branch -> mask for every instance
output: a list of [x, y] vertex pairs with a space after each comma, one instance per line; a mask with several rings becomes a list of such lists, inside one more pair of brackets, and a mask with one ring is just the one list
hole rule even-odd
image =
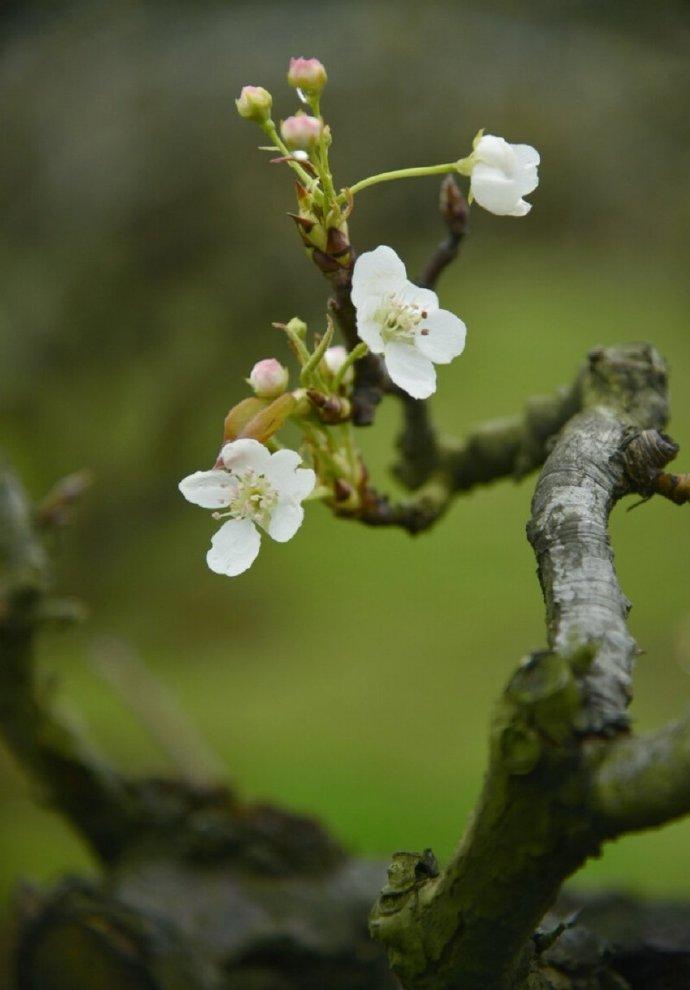
[[[540, 971], [539, 943], [531, 937], [565, 880], [608, 839], [623, 831], [658, 824], [689, 809], [690, 730], [685, 726], [665, 730], [649, 740], [633, 740], [614, 736], [625, 726], [634, 644], [624, 624], [628, 606], [617, 583], [605, 525], [615, 502], [627, 492], [640, 492], [678, 450], [660, 431], [667, 417], [666, 370], [658, 354], [645, 344], [594, 351], [575, 391], [582, 409], [562, 429], [539, 478], [528, 531], [539, 560], [539, 574], [546, 599], [550, 649], [526, 658], [512, 678], [499, 705], [492, 725], [489, 767], [483, 791], [465, 835], [446, 868], [439, 873], [430, 854], [397, 853], [389, 870], [389, 880], [372, 912], [371, 933], [386, 945], [392, 966], [406, 990], [507, 990], [553, 986]], [[507, 463], [521, 463], [514, 440]]]
[[223, 784], [171, 779], [125, 777], [91, 750], [73, 729], [57, 717], [35, 674], [34, 641], [46, 621], [55, 618], [57, 608], [49, 596], [49, 564], [36, 528], [47, 524], [43, 513], [35, 520], [24, 490], [7, 465], [0, 463], [0, 733], [9, 749], [41, 789], [46, 801], [69, 820], [107, 867], [155, 853], [162, 860], [180, 857], [204, 862], [232, 858], [247, 868], [275, 872], [285, 870], [316, 874], [337, 868], [345, 859], [343, 851], [315, 822], [274, 808], [242, 802]]
[[583, 411], [569, 422], [544, 467], [534, 495], [528, 534], [537, 558], [539, 577], [546, 605], [549, 646], [567, 655], [585, 643], [596, 643], [596, 657], [583, 683], [584, 699], [578, 721], [581, 732], [610, 733], [627, 726], [626, 709], [632, 695], [631, 674], [637, 648], [625, 625], [630, 605], [619, 586], [607, 531], [608, 517], [617, 499], [640, 488], [640, 481], [656, 470], [649, 447], [632, 441], [642, 432], [660, 430], [667, 420], [666, 369], [659, 355], [645, 344], [593, 351], [583, 385]]
[[456, 259], [462, 242], [467, 234], [469, 225], [469, 205], [453, 175], [448, 174], [440, 183], [439, 210], [447, 229], [447, 235], [437, 247], [424, 272], [419, 284], [427, 289], [434, 289], [440, 276], [447, 266]]
[[424, 403], [412, 401], [405, 407], [408, 427], [401, 436], [399, 444], [409, 443], [407, 454], [393, 470], [399, 479], [415, 492], [413, 496], [395, 503], [367, 485], [360, 510], [354, 515], [346, 516], [372, 526], [398, 526], [413, 534], [426, 530], [440, 519], [458, 495], [475, 487], [509, 477], [519, 480], [543, 464], [552, 441], [564, 425], [582, 407], [581, 384], [584, 371], [570, 388], [559, 390], [551, 396], [538, 396], [529, 400], [522, 414], [490, 421], [480, 426], [463, 440], [445, 439], [438, 444], [426, 417]]
[[679, 817], [690, 813], [690, 718], [686, 718], [645, 736], [621, 738], [608, 747], [594, 777], [592, 800], [603, 831], [611, 837], [627, 832], [653, 828]]
[[7, 744], [19, 761], [29, 769], [49, 802], [75, 824], [101, 858], [111, 860], [119, 846], [119, 837], [130, 826], [131, 802], [124, 783], [114, 771], [89, 750], [77, 736], [53, 714], [44, 691], [39, 688], [34, 670], [33, 643], [34, 632], [50, 615], [48, 562], [42, 546], [35, 536], [29, 505], [19, 483], [4, 464], [0, 469], [0, 665], [0, 728]]

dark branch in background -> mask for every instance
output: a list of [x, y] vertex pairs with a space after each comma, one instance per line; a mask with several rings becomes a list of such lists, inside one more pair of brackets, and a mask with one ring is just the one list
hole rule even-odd
[[94, 851], [104, 872], [104, 881], [64, 881], [47, 896], [27, 889], [20, 899], [20, 934], [17, 952], [17, 986], [31, 988], [159, 987], [163, 990], [274, 990], [290, 972], [300, 972], [300, 985], [345, 990], [393, 990], [384, 957], [368, 940], [366, 918], [380, 867], [348, 856], [314, 820], [266, 805], [242, 802], [223, 784], [125, 776], [96, 754], [53, 710], [52, 698], [35, 675], [34, 641], [46, 622], [65, 612], [51, 598], [48, 560], [38, 536], [49, 526], [64, 523], [58, 501], [72, 502], [76, 481], [57, 486], [35, 515], [23, 489], [7, 465], [0, 463], [0, 735], [49, 805], [64, 816]]
[[[646, 344], [594, 350], [565, 408], [576, 399], [580, 409], [562, 429], [544, 465], [534, 497], [529, 532], [539, 564], [539, 575], [546, 602], [550, 649], [526, 658], [512, 677], [494, 717], [488, 773], [483, 792], [462, 841], [444, 871], [429, 868], [430, 854], [397, 853], [371, 919], [372, 934], [386, 945], [392, 965], [406, 990], [541, 990], [562, 985], [550, 981], [540, 958], [540, 942], [533, 937], [540, 920], [555, 900], [563, 881], [608, 839], [632, 830], [658, 825], [690, 810], [690, 730], [686, 721], [641, 740], [619, 734], [626, 728], [635, 645], [624, 624], [629, 606], [618, 585], [606, 528], [611, 507], [626, 493], [646, 492], [678, 448], [661, 430], [667, 419], [666, 369], [659, 355]], [[546, 450], [544, 441], [524, 460], [514, 440], [507, 461], [525, 467]]]
[[0, 560], [2, 568], [0, 589], [0, 727], [7, 744], [22, 764], [29, 767], [45, 798], [77, 826], [99, 857], [107, 861], [114, 858], [118, 850], [120, 835], [129, 828], [131, 814], [130, 799], [123, 781], [78, 739], [70, 729], [55, 718], [45, 691], [39, 686], [34, 668], [33, 647], [34, 632], [53, 612], [48, 594], [49, 581], [47, 556], [35, 535], [30, 509], [19, 483], [6, 466], [0, 466]]
[[[51, 597], [48, 559], [36, 532], [45, 522], [41, 509], [35, 519], [23, 489], [7, 464], [0, 467], [0, 700], [0, 732], [9, 748], [39, 786], [45, 801], [69, 819], [100, 859], [111, 865], [136, 848], [151, 843], [191, 850], [201, 858], [226, 842], [238, 852], [266, 813], [266, 808], [243, 804], [222, 784], [130, 778], [120, 773], [92, 750], [68, 723], [58, 718], [53, 709], [51, 695], [39, 681], [35, 668], [34, 641], [46, 623], [62, 616], [63, 610]], [[299, 862], [298, 844], [290, 851], [292, 837], [311, 830], [307, 859], [309, 870], [340, 860], [343, 854], [318, 828], [305, 820], [284, 816], [290, 827], [282, 838], [285, 848], [272, 854]], [[274, 838], [278, 838], [280, 813], [276, 813]]]

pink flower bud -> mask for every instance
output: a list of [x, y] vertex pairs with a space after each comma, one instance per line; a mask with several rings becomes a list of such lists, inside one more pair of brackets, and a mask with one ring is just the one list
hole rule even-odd
[[289, 85], [300, 90], [307, 95], [319, 95], [324, 88], [327, 81], [327, 76], [325, 68], [317, 58], [291, 58], [287, 78]]
[[253, 120], [260, 123], [269, 119], [271, 114], [272, 102], [271, 94], [262, 87], [250, 86], [244, 86], [241, 91], [240, 97], [235, 101], [238, 112], [243, 118]]
[[289, 117], [281, 123], [281, 136], [290, 149], [309, 150], [317, 146], [323, 131], [323, 123], [317, 118], [302, 113]]
[[273, 398], [282, 394], [287, 388], [289, 377], [288, 369], [284, 368], [274, 357], [257, 362], [252, 369], [248, 382], [254, 391], [255, 395], [260, 398]]

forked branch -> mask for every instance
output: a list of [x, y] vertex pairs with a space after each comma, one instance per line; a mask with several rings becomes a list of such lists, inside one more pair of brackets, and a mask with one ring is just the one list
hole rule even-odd
[[635, 645], [625, 623], [629, 606], [617, 582], [607, 531], [608, 514], [622, 495], [642, 491], [678, 449], [661, 431], [667, 419], [666, 369], [659, 355], [646, 344], [595, 350], [578, 382], [578, 413], [564, 425], [543, 468], [534, 497], [528, 530], [539, 564], [539, 576], [547, 608], [549, 649], [526, 658], [513, 676], [498, 707], [492, 727], [490, 763], [484, 788], [468, 829], [446, 868], [439, 873], [429, 855], [397, 854], [389, 872], [389, 881], [372, 913], [371, 932], [386, 945], [392, 965], [406, 990], [505, 990], [553, 986], [539, 965], [539, 944], [531, 938], [565, 879], [607, 840], [626, 831], [657, 825], [690, 809], [690, 790], [687, 784], [689, 729], [682, 723], [647, 739], [631, 740], [626, 733]]

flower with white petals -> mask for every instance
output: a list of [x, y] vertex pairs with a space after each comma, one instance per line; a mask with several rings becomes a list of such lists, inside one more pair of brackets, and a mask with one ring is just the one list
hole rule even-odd
[[258, 555], [260, 544], [259, 526], [278, 542], [285, 542], [293, 537], [303, 521], [304, 511], [300, 503], [313, 491], [316, 478], [313, 470], [300, 468], [301, 456], [288, 448], [272, 453], [255, 439], [238, 439], [222, 447], [217, 467], [207, 471], [198, 471], [180, 481], [179, 489], [187, 500], [201, 507], [214, 510], [214, 518], [227, 519], [214, 536], [207, 557], [208, 566], [216, 573], [235, 576], [247, 570]]
[[536, 189], [539, 181], [537, 168], [540, 161], [539, 153], [529, 145], [510, 144], [502, 138], [492, 135], [481, 135], [475, 142], [472, 154], [468, 160], [472, 167], [471, 173], [470, 194], [483, 208], [497, 215], [525, 216], [533, 206], [522, 198]]
[[383, 355], [387, 371], [392, 381], [415, 399], [425, 399], [436, 390], [436, 377], [434, 363], [446, 364], [465, 350], [466, 326], [456, 315], [439, 308], [438, 298], [433, 291], [419, 287], [408, 280], [404, 264], [390, 247], [380, 246], [373, 251], [362, 254], [356, 261], [353, 272], [351, 297], [357, 312], [357, 332], [373, 353]]

